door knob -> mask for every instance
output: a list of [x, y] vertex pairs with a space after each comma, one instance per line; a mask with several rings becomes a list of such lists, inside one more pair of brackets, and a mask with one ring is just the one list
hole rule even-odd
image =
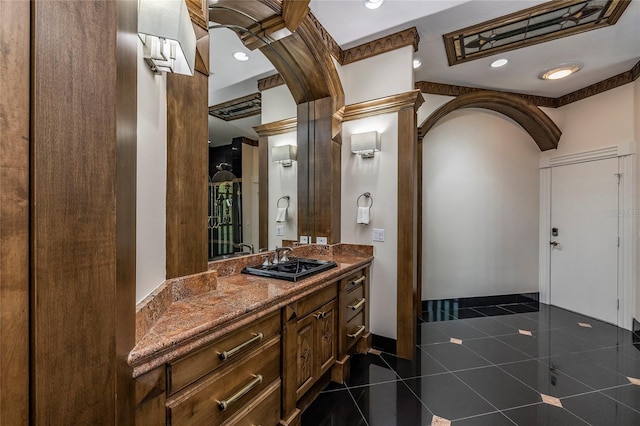
[[554, 248], [555, 247], [559, 245], [559, 243], [555, 241], [550, 241], [550, 246], [551, 244]]

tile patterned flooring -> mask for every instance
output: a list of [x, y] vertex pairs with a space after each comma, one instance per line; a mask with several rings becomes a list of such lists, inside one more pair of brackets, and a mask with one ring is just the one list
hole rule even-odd
[[[632, 333], [594, 319], [544, 304], [522, 303], [516, 304], [423, 313], [429, 322], [420, 321], [414, 362], [402, 360], [389, 353], [357, 355], [352, 359], [351, 374], [345, 385], [330, 384], [302, 415], [302, 426], [329, 425], [352, 425], [411, 426], [415, 425], [496, 426], [506, 425], [537, 426], [591, 425], [596, 426], [621, 425], [640, 425], [640, 381], [633, 385], [629, 378], [640, 378], [640, 343], [634, 343]], [[463, 344], [451, 343], [450, 338], [461, 339]], [[577, 323], [589, 324], [590, 328]]]

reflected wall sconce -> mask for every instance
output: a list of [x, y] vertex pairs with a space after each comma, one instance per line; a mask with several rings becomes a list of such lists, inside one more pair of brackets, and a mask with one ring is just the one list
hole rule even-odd
[[185, 0], [139, 0], [138, 23], [138, 34], [143, 44], [143, 56], [145, 60], [155, 74], [160, 74], [164, 72], [184, 74], [193, 76], [195, 67], [196, 47], [197, 39], [189, 15]]
[[281, 145], [283, 146], [272, 147], [272, 161], [280, 164], [284, 167], [290, 167], [293, 161], [295, 161], [297, 156], [297, 146], [293, 145]]
[[361, 155], [362, 158], [373, 158], [375, 153], [381, 150], [380, 134], [376, 131], [369, 132], [361, 133], [351, 135], [351, 150], [353, 153]]

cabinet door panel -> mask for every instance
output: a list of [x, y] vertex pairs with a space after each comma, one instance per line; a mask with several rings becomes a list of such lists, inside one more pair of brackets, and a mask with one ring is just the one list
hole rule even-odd
[[297, 322], [297, 379], [296, 383], [297, 387], [297, 397], [302, 396], [312, 385], [316, 378], [315, 374], [314, 361], [316, 350], [315, 324], [316, 318], [310, 315]]
[[317, 375], [319, 377], [332, 366], [335, 361], [337, 353], [336, 334], [337, 325], [336, 300], [324, 305], [319, 311], [323, 314], [316, 324], [317, 328], [316, 334], [318, 347], [317, 354], [318, 358], [316, 364], [319, 369]]

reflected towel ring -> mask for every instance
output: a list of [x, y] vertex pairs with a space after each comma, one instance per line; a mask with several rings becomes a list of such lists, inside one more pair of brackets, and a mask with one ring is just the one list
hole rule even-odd
[[[356, 205], [359, 207], [366, 207], [371, 208], [373, 205], [373, 199], [370, 193], [371, 192], [365, 192], [359, 196], [356, 202]], [[363, 197], [365, 198], [365, 202], [369, 201], [369, 203], [368, 205], [360, 206], [360, 201]]]
[[282, 196], [284, 197], [280, 197], [277, 202], [277, 207], [280, 208], [281, 208], [280, 203], [280, 201], [284, 199], [286, 202], [286, 208], [290, 207], [289, 206], [289, 202], [290, 198], [289, 196]]

